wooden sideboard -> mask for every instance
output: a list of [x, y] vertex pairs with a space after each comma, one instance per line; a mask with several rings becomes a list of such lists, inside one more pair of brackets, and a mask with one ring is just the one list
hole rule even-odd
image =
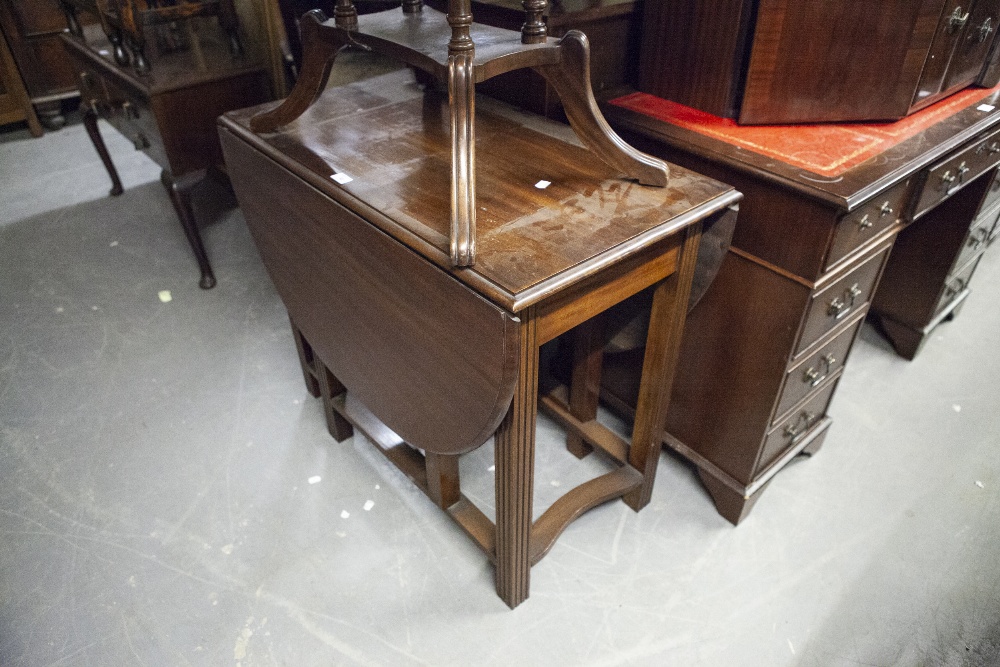
[[192, 37], [197, 46], [161, 55], [151, 50], [152, 69], [148, 74], [138, 75], [132, 67], [119, 65], [113, 58], [114, 48], [97, 26], [84, 26], [80, 35], [64, 33], [63, 41], [77, 74], [87, 130], [112, 180], [112, 196], [122, 193], [121, 182], [98, 130], [97, 117], [105, 119], [162, 167], [162, 178], [196, 258], [201, 273], [200, 286], [207, 289], [215, 285], [215, 280], [191, 206], [191, 190], [205, 178], [209, 170], [224, 165], [215, 121], [223, 112], [256, 104], [270, 98], [270, 87], [265, 70], [261, 66], [230, 54], [229, 42], [223, 38], [211, 39], [209, 30]]
[[898, 119], [973, 83], [990, 87], [1000, 82], [1000, 53], [996, 36], [1000, 21], [1000, 0], [698, 0], [663, 0], [644, 4], [641, 57], [638, 61], [640, 90], [721, 116], [736, 118], [743, 124], [755, 124]]
[[[744, 518], [774, 475], [796, 455], [817, 451], [832, 421], [826, 412], [854, 340], [869, 308], [900, 353], [912, 358], [932, 327], [954, 313], [964, 298], [977, 260], [994, 234], [997, 206], [996, 166], [1000, 160], [998, 91], [968, 90], [895, 124], [876, 126], [806, 126], [794, 129], [746, 127], [639, 93], [619, 98], [604, 110], [610, 122], [637, 147], [733, 185], [745, 195], [731, 246], [713, 286], [689, 315], [664, 441], [693, 462], [722, 514], [735, 524]], [[632, 392], [627, 375], [608, 392], [627, 403]], [[816, 137], [815, 142], [795, 143], [798, 136]], [[834, 150], [824, 158], [824, 143]]]

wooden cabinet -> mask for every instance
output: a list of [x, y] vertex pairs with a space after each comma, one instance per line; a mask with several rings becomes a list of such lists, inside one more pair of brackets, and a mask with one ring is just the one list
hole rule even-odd
[[[968, 91], [866, 137], [852, 125], [769, 129], [726, 125], [720, 119], [702, 118], [676, 105], [655, 106], [648, 95], [636, 94], [615, 100], [605, 110], [610, 123], [637, 147], [733, 185], [744, 194], [731, 247], [713, 284], [689, 315], [664, 436], [666, 444], [693, 462], [722, 514], [735, 524], [744, 518], [778, 471], [796, 456], [816, 452], [833, 420], [826, 413], [861, 323], [870, 312], [900, 354], [912, 358], [933, 327], [961, 305], [978, 260], [994, 236], [1000, 211], [1000, 183], [996, 178], [1000, 92]], [[845, 148], [869, 142], [873, 147], [865, 160], [840, 166]], [[825, 147], [822, 141], [795, 143], [796, 136], [830, 138], [833, 150], [826, 163], [813, 158]], [[608, 394], [628, 403], [635, 384], [605, 385]], [[674, 112], [666, 121], [650, 114], [658, 108]], [[628, 377], [620, 370], [605, 377]], [[623, 357], [621, 366], [636, 364]]]
[[640, 90], [746, 124], [761, 124], [898, 119], [973, 83], [992, 86], [1000, 81], [994, 46], [1000, 11], [1000, 0], [845, 0], [837, 2], [822, 0], [667, 0], [645, 3], [639, 75]]
[[42, 130], [31, 104], [26, 90], [10, 51], [2, 34], [0, 34], [0, 125], [27, 120], [31, 133], [36, 137], [42, 135]]
[[62, 101], [78, 96], [76, 77], [59, 37], [66, 28], [66, 21], [57, 0], [0, 0], [0, 28], [8, 41], [16, 63], [40, 120], [48, 129], [58, 129], [66, 123], [62, 113]]

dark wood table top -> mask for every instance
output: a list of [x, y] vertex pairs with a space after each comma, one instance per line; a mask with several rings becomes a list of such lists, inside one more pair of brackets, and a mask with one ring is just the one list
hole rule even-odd
[[[611, 103], [601, 105], [612, 126], [627, 132], [635, 132], [662, 142], [674, 148], [783, 185], [789, 188], [842, 209], [851, 210], [906, 177], [933, 163], [957, 147], [981, 133], [1000, 124], [1000, 91], [982, 91], [982, 98], [937, 119], [919, 132], [837, 175], [831, 176], [816, 173], [743, 145], [737, 145], [725, 138], [687, 129]], [[942, 113], [936, 104], [898, 123], [919, 121], [922, 116]], [[780, 131], [791, 133], [816, 126], [783, 126]], [[895, 123], [885, 123], [884, 127], [890, 132]], [[618, 91], [614, 97], [622, 96], [632, 91]], [[843, 128], [849, 130], [852, 125], [844, 123]]]
[[477, 264], [469, 269], [451, 268], [448, 237], [451, 157], [447, 100], [436, 94], [424, 94], [405, 70], [381, 78], [328, 91], [303, 116], [280, 131], [258, 137], [249, 131], [249, 119], [267, 105], [224, 115], [222, 125], [307, 182], [510, 312], [516, 312], [636, 253], [692, 223], [739, 200], [740, 196], [733, 188], [671, 164], [669, 185], [664, 188], [642, 186], [623, 178], [578, 144], [567, 127], [484, 100], [477, 101]]
[[[97, 25], [86, 25], [83, 39], [66, 32], [61, 36], [66, 47], [83, 54], [109, 75], [147, 93], [151, 96], [222, 80], [244, 73], [259, 71], [264, 68], [250, 57], [236, 57], [231, 54], [226, 36], [220, 30], [202, 29], [195, 33], [197, 37], [192, 48], [164, 54], [151, 53], [152, 68], [148, 74], [140, 76], [130, 67], [123, 67], [116, 64], [112, 56], [113, 48], [103, 31]], [[150, 44], [150, 50], [155, 51], [155, 44]]]

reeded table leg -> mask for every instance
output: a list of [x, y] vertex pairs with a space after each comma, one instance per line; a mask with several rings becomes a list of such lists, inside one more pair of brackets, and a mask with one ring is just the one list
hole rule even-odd
[[191, 205], [191, 193], [194, 187], [205, 179], [207, 171], [203, 169], [187, 173], [176, 179], [169, 170], [165, 169], [161, 173], [161, 181], [169, 193], [171, 200], [199, 266], [201, 273], [199, 285], [202, 289], [209, 289], [215, 286], [216, 280], [212, 271], [193, 213]]
[[85, 128], [112, 181], [112, 187], [110, 191], [110, 196], [120, 196], [123, 192], [123, 188], [117, 171], [112, 161], [98, 127], [98, 116], [95, 110], [89, 105], [82, 109]]
[[532, 516], [535, 428], [537, 411], [538, 349], [536, 334], [535, 308], [531, 307], [521, 314], [521, 323], [519, 329], [519, 373], [512, 404], [495, 435], [496, 551], [496, 585], [498, 594], [510, 608], [514, 608], [528, 597], [530, 569], [530, 539], [532, 524]]

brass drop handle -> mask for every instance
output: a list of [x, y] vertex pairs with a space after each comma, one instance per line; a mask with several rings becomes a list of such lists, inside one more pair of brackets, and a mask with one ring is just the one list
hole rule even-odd
[[983, 227], [979, 227], [970, 239], [968, 244], [975, 249], [982, 247], [989, 235], [989, 230]]
[[870, 219], [870, 217], [867, 213], [859, 220], [858, 224], [860, 229], [864, 230], [872, 227], [874, 223]]
[[847, 315], [854, 307], [856, 299], [862, 291], [856, 282], [844, 292], [844, 298], [835, 297], [829, 304], [828, 315], [833, 316], [837, 319], [840, 319]]
[[949, 31], [953, 34], [965, 26], [969, 18], [970, 14], [969, 12], [962, 13], [962, 7], [958, 6], [953, 11], [948, 20]]
[[825, 371], [821, 373], [820, 371], [810, 366], [805, 372], [803, 378], [803, 382], [808, 383], [811, 387], [815, 387], [822, 383], [831, 373], [833, 365], [837, 360], [831, 353], [823, 356], [820, 360], [825, 367]]
[[977, 30], [977, 41], [981, 43], [985, 42], [993, 30], [991, 17], [987, 17]]
[[124, 113], [128, 117], [135, 119], [139, 119], [139, 112], [138, 108], [129, 101], [122, 102], [121, 108]]
[[892, 215], [894, 213], [894, 209], [890, 205], [889, 201], [885, 201], [880, 208], [880, 217], [884, 217], [888, 215]]
[[965, 176], [970, 170], [965, 161], [962, 161], [957, 169], [957, 177], [960, 185], [963, 181]]
[[962, 278], [957, 278], [947, 284], [945, 291], [947, 298], [953, 296], [961, 292], [966, 287], [966, 281]]
[[790, 438], [790, 444], [795, 444], [809, 429], [817, 416], [814, 412], [802, 411], [795, 421], [786, 425], [783, 431], [784, 435]]
[[950, 185], [956, 181], [957, 177], [949, 170], [946, 170], [941, 177], [941, 188], [947, 189]]
[[993, 154], [1000, 153], [1000, 145], [997, 141], [993, 141], [988, 147], [989, 152]]

